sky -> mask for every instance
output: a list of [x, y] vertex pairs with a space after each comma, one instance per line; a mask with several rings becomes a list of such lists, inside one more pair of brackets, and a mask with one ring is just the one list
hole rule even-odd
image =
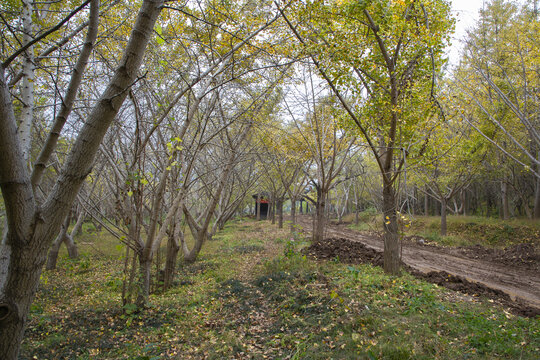
[[453, 13], [457, 20], [455, 32], [452, 38], [452, 46], [448, 49], [448, 53], [450, 64], [455, 65], [459, 62], [459, 54], [462, 47], [462, 41], [466, 33], [466, 29], [473, 27], [476, 21], [479, 17], [478, 12], [482, 7], [484, 0], [450, 0], [452, 3], [452, 7]]

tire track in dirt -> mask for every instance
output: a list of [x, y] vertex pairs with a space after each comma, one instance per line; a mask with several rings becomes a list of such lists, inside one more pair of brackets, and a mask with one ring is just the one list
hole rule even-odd
[[[479, 259], [472, 259], [462, 255], [451, 249], [404, 242], [402, 250], [402, 259], [404, 263], [414, 269], [423, 273], [434, 271], [443, 271], [448, 273], [508, 294], [513, 301], [518, 301], [540, 310], [540, 273], [534, 270], [526, 269], [521, 269], [517, 266], [509, 266], [491, 261], [486, 261]], [[341, 237], [353, 241], [358, 241], [369, 247], [382, 252], [384, 248], [382, 239], [372, 236], [367, 236], [342, 226], [328, 223], [325, 237]], [[304, 216], [298, 218], [299, 224], [303, 226], [306, 231], [311, 231], [311, 218]]]

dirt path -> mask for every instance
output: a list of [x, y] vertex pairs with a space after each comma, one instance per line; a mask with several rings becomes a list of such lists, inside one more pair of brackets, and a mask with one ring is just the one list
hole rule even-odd
[[[522, 302], [530, 306], [540, 309], [540, 272], [535, 269], [524, 269], [517, 266], [511, 266], [492, 261], [486, 261], [482, 259], [473, 259], [464, 255], [453, 249], [422, 245], [413, 243], [404, 242], [402, 252], [403, 262], [412, 268], [421, 272], [426, 273], [433, 271], [443, 271], [466, 279], [470, 281], [482, 284], [490, 288], [502, 291], [510, 296], [512, 300]], [[341, 225], [328, 224], [325, 237], [339, 237], [360, 242], [378, 251], [383, 251], [383, 243], [380, 238], [367, 236]], [[305, 230], [311, 230], [311, 217], [304, 216], [299, 218], [299, 222]]]

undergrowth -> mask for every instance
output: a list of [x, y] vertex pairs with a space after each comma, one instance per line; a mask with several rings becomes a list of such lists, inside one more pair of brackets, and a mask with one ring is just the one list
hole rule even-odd
[[[305, 257], [300, 250], [307, 243], [297, 236], [291, 237], [286, 230], [280, 230], [266, 222], [240, 221], [233, 223], [207, 243], [198, 261], [192, 264], [179, 264], [177, 280], [173, 288], [163, 293], [151, 295], [151, 307], [141, 312], [128, 314], [122, 311], [120, 300], [121, 255], [106, 256], [88, 251], [78, 260], [60, 259], [58, 271], [44, 272], [40, 289], [31, 311], [31, 318], [23, 346], [22, 359], [211, 359], [259, 359], [263, 358], [312, 359], [536, 359], [540, 357], [540, 321], [514, 316], [484, 300], [458, 294], [406, 275], [399, 277], [388, 276], [379, 268], [366, 265], [352, 266], [335, 261], [317, 262]], [[116, 249], [112, 240], [102, 236], [103, 249]]]

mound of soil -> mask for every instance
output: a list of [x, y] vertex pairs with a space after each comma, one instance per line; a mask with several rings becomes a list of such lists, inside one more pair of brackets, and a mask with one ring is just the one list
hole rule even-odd
[[534, 245], [526, 243], [522, 243], [511, 246], [504, 249], [489, 249], [479, 245], [468, 247], [461, 247], [457, 249], [459, 253], [470, 258], [479, 259], [500, 263], [506, 265], [519, 267], [523, 269], [540, 271], [540, 254], [536, 249]]
[[[514, 314], [529, 317], [536, 317], [540, 316], [540, 309], [531, 307], [518, 301], [512, 301], [509, 295], [502, 291], [490, 288], [482, 284], [469, 281], [464, 278], [452, 275], [446, 272], [435, 272], [423, 273], [404, 265], [405, 270], [406, 270], [416, 277], [441, 286], [470, 295], [479, 296], [485, 296], [498, 302], [510, 308]], [[371, 248], [370, 248], [359, 242], [353, 241], [343, 238], [330, 238], [314, 243], [303, 251], [305, 254], [316, 259], [337, 259], [342, 262], [354, 264], [365, 263], [377, 266], [383, 266], [383, 253]], [[497, 256], [508, 260], [510, 255], [514, 251], [526, 258], [524, 254], [528, 254], [523, 247], [519, 249], [509, 250], [505, 250]], [[492, 250], [481, 247], [484, 250]]]
[[355, 242], [342, 238], [328, 238], [321, 241], [313, 243], [307, 248], [303, 250], [305, 254], [317, 259], [339, 259], [341, 262], [354, 264], [367, 263], [378, 266], [383, 266], [383, 258], [382, 253], [370, 248], [359, 242]]

